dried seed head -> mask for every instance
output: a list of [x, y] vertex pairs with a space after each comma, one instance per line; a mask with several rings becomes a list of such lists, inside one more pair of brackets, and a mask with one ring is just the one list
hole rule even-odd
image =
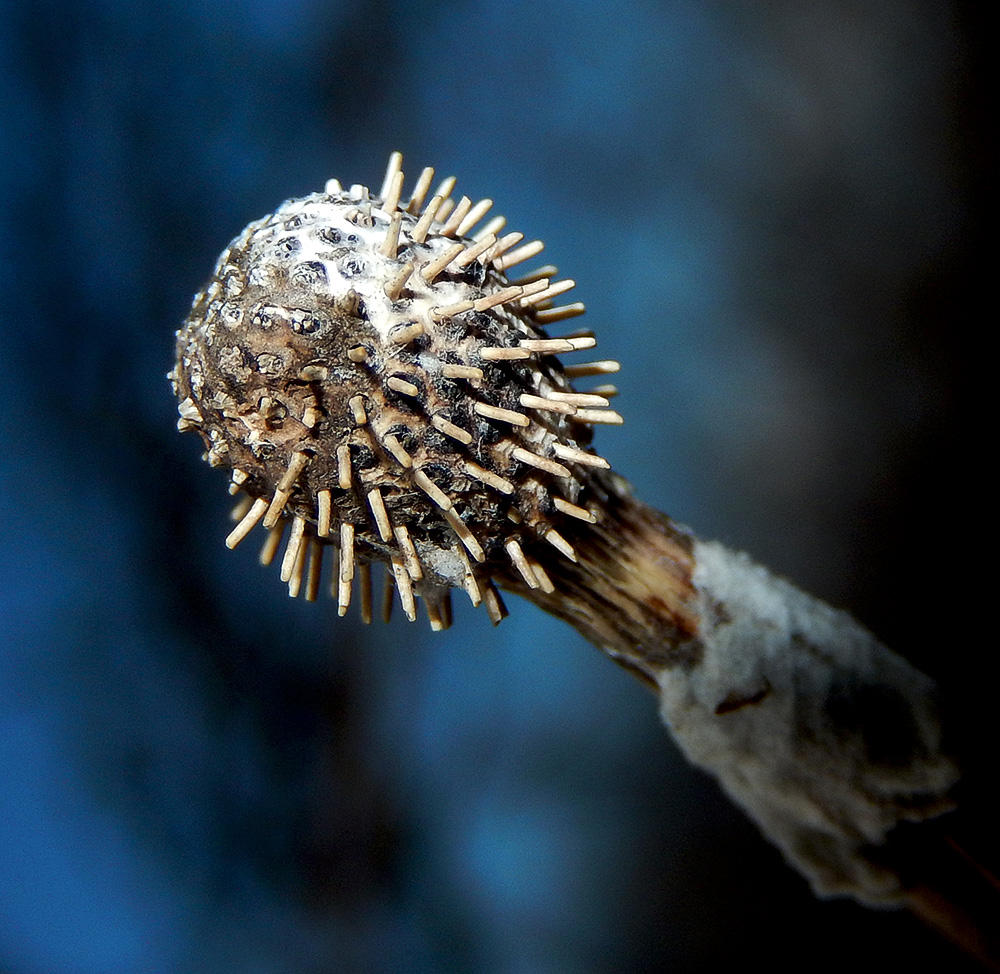
[[[446, 593], [460, 586], [498, 622], [504, 610], [492, 582], [515, 577], [546, 585], [543, 561], [576, 555], [568, 536], [590, 523], [593, 471], [608, 465], [588, 450], [593, 422], [620, 422], [617, 412], [595, 408], [607, 400], [576, 394], [556, 355], [594, 346], [588, 334], [551, 339], [542, 324], [578, 315], [582, 305], [551, 308], [551, 298], [572, 288], [572, 281], [551, 282], [552, 267], [513, 281], [507, 270], [543, 249], [539, 241], [511, 248], [521, 235], [495, 238], [501, 219], [474, 233], [490, 202], [451, 201], [452, 179], [424, 204], [432, 173], [425, 169], [408, 204], [402, 201], [401, 156], [394, 154], [379, 195], [358, 184], [345, 191], [332, 179], [324, 192], [286, 202], [272, 214], [248, 226], [226, 249], [177, 337], [177, 365], [170, 377], [180, 402], [179, 429], [197, 429], [206, 444], [208, 462], [233, 470], [231, 490], [251, 499], [226, 542], [233, 547], [260, 522], [269, 532], [264, 553], [272, 559], [286, 523], [293, 525], [281, 565], [291, 593], [315, 597], [323, 549], [334, 544], [340, 555], [332, 592], [346, 612], [356, 565], [386, 564], [407, 616], [414, 617], [414, 595], [424, 598], [435, 629], [450, 619]], [[606, 374], [614, 363], [603, 362], [575, 374]], [[370, 608], [370, 592], [362, 589], [361, 602]]]

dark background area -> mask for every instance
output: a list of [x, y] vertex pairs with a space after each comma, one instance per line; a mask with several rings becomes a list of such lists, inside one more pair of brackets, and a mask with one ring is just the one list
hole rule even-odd
[[982, 545], [982, 362], [986, 173], [982, 75], [986, 30], [974, 3], [825, 0], [797, 2], [441, 2], [0, 2], [0, 971], [12, 974], [429, 972], [692, 972], [763, 963], [772, 971], [966, 970], [965, 962], [907, 914], [819, 902], [707, 780], [678, 757], [645, 690], [560, 623], [519, 602], [498, 630], [460, 604], [456, 627], [442, 636], [401, 619], [366, 629], [331, 603], [293, 603], [249, 543], [229, 553], [225, 477], [202, 463], [196, 436], [179, 436], [168, 382], [174, 332], [227, 240], [286, 198], [320, 189], [329, 176], [378, 187], [389, 151], [401, 149], [409, 185], [424, 164], [458, 176], [459, 192], [488, 197], [577, 284], [604, 355], [620, 359], [622, 429], [599, 430], [597, 447], [649, 502], [853, 612], [888, 643], [937, 677], [955, 711], [950, 728], [972, 767], [993, 748], [997, 653], [978, 628], [990, 594], [975, 564]]

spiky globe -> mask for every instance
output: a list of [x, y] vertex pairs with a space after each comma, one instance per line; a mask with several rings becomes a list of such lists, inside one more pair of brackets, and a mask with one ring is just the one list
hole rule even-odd
[[245, 495], [227, 543], [232, 548], [260, 522], [268, 532], [261, 560], [271, 562], [289, 525], [281, 572], [292, 595], [317, 596], [323, 551], [332, 543], [340, 554], [332, 588], [343, 615], [350, 603], [353, 579], [359, 576], [363, 617], [371, 618], [370, 563], [385, 562], [408, 618], [415, 618], [415, 593], [423, 598], [435, 629], [449, 623], [448, 591], [457, 585], [498, 622], [504, 610], [492, 578], [504, 579], [513, 570], [529, 587], [551, 588], [545, 559], [576, 556], [560, 528], [569, 519], [580, 525], [595, 521], [586, 472], [608, 465], [588, 449], [592, 424], [622, 422], [607, 405], [611, 387], [578, 394], [569, 378], [617, 371], [617, 363], [604, 361], [564, 369], [555, 356], [595, 346], [587, 332], [551, 339], [544, 327], [582, 313], [582, 304], [552, 308], [552, 299], [573, 287], [573, 281], [552, 282], [553, 266], [513, 280], [507, 272], [542, 250], [540, 241], [523, 244], [520, 233], [501, 235], [503, 217], [473, 232], [492, 204], [451, 199], [454, 179], [446, 179], [426, 203], [434, 170], [424, 169], [408, 201], [402, 201], [401, 156], [393, 154], [380, 194], [331, 180], [323, 192], [287, 202], [243, 231], [225, 250], [177, 337], [177, 364], [170, 376], [181, 404], [179, 427], [200, 432], [211, 464], [232, 468], [232, 490]]

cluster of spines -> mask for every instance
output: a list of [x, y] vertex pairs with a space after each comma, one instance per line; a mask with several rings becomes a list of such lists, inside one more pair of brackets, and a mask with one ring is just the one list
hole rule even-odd
[[[476, 260], [500, 275], [542, 251], [541, 240], [522, 244], [522, 233], [499, 234], [506, 222], [498, 215], [474, 234], [470, 233], [492, 207], [492, 200], [451, 199], [455, 177], [446, 178], [427, 201], [435, 170], [424, 168], [404, 209], [402, 205], [402, 155], [392, 154], [376, 207], [390, 218], [380, 254], [394, 260], [399, 252], [404, 211], [417, 219], [407, 235], [412, 243], [423, 243], [429, 235], [457, 238], [455, 244], [419, 268], [410, 260], [383, 287], [388, 299], [397, 301], [415, 272], [430, 286], [447, 269], [461, 270]], [[355, 557], [355, 524], [346, 522], [333, 526], [331, 490], [318, 490], [312, 519], [285, 508], [312, 455], [305, 450], [293, 454], [270, 499], [244, 497], [232, 513], [237, 523], [225, 542], [232, 549], [259, 523], [269, 532], [259, 558], [265, 566], [275, 559], [287, 525], [292, 525], [281, 562], [281, 579], [288, 584], [290, 596], [314, 600], [319, 592], [322, 553], [331, 541], [339, 553], [331, 591], [343, 616], [351, 605], [353, 582], [357, 579], [362, 620], [372, 621], [371, 565]], [[422, 335], [427, 327], [464, 312], [505, 307], [541, 326], [579, 316], [585, 309], [580, 302], [554, 307], [553, 300], [575, 286], [573, 280], [551, 281], [557, 269], [548, 264], [476, 299], [431, 309], [431, 322], [414, 322], [392, 333], [391, 342], [403, 347]], [[376, 441], [439, 510], [460, 543], [455, 549], [465, 565], [464, 587], [474, 607], [483, 604], [495, 625], [507, 614], [493, 580], [478, 574], [474, 565], [485, 560], [483, 546], [452, 505], [450, 497], [419, 467], [396, 437], [388, 433]], [[375, 530], [382, 542], [392, 546], [382, 616], [388, 619], [394, 589], [410, 622], [416, 619], [414, 584], [424, 579], [423, 567], [406, 525], [393, 524], [379, 487], [363, 491]], [[587, 393], [551, 390], [546, 395], [520, 394], [523, 409], [570, 418], [583, 424], [620, 424], [623, 418], [608, 406], [616, 388], [604, 384]], [[484, 346], [477, 351], [483, 363], [519, 361], [594, 348], [596, 341], [588, 331], [559, 338], [522, 338], [513, 345]], [[550, 458], [517, 446], [510, 453], [516, 460], [556, 477], [573, 477], [566, 464], [608, 469], [607, 461], [591, 452], [555, 440]], [[551, 592], [554, 585], [540, 562], [526, 554], [517, 538], [508, 539], [503, 545], [512, 566], [529, 587]], [[433, 629], [447, 628], [451, 620], [450, 592], [446, 587], [420, 590]], [[475, 400], [473, 408], [477, 415], [522, 429], [531, 426], [530, 414]], [[460, 460], [465, 473], [504, 496], [516, 493], [515, 484], [469, 460]], [[562, 367], [566, 378], [610, 375], [620, 369], [616, 361], [605, 360]], [[435, 428], [464, 447], [473, 442], [473, 434], [437, 413], [428, 417]], [[443, 364], [442, 375], [477, 386], [483, 381], [483, 369], [473, 364]], [[337, 486], [347, 491], [356, 485], [348, 445], [337, 448]], [[574, 547], [551, 525], [536, 525], [536, 532], [564, 557], [576, 561]], [[551, 493], [552, 506], [562, 514], [591, 524], [597, 519], [590, 510]], [[324, 191], [329, 195], [367, 201], [368, 189], [357, 184], [345, 192], [337, 180], [329, 180]], [[420, 387], [399, 374], [387, 378], [388, 387], [405, 397], [419, 397]], [[369, 424], [364, 397], [356, 394], [347, 405], [356, 428]], [[348, 359], [360, 368], [367, 365], [368, 351], [360, 344], [348, 350]], [[313, 402], [302, 415], [303, 424], [312, 429], [321, 414]], [[237, 493], [249, 474], [235, 469], [230, 490]], [[350, 313], [357, 296], [348, 291], [344, 310]], [[181, 416], [198, 408], [185, 399]], [[512, 506], [508, 517], [519, 522], [519, 512]]]

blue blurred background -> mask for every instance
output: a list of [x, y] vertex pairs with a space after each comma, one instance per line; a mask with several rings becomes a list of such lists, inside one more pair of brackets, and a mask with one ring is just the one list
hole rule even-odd
[[178, 435], [168, 383], [174, 331], [223, 246], [244, 224], [333, 177], [378, 187], [389, 151], [402, 149], [411, 179], [424, 164], [458, 176], [460, 192], [494, 198], [512, 228], [547, 240], [547, 256], [576, 281], [605, 355], [619, 358], [623, 428], [600, 431], [597, 447], [647, 500], [708, 536], [740, 547], [857, 616], [968, 702], [960, 734], [973, 739], [998, 665], [982, 659], [967, 605], [978, 480], [971, 346], [984, 226], [980, 200], [986, 166], [978, 75], [985, 34], [973, 3], [833, 0], [748, 4], [736, 0], [444, 2], [11, 0], [0, 4], [0, 972], [12, 974], [448, 972], [539, 974], [720, 970], [757, 960], [776, 970], [963, 970], [963, 962], [907, 915], [814, 901], [803, 883], [671, 745], [647, 692], [564, 626], [521, 602], [498, 630], [462, 605], [447, 635], [399, 620], [367, 629], [326, 603], [293, 603], [250, 545], [228, 552], [225, 477], [201, 463], [198, 438]]

